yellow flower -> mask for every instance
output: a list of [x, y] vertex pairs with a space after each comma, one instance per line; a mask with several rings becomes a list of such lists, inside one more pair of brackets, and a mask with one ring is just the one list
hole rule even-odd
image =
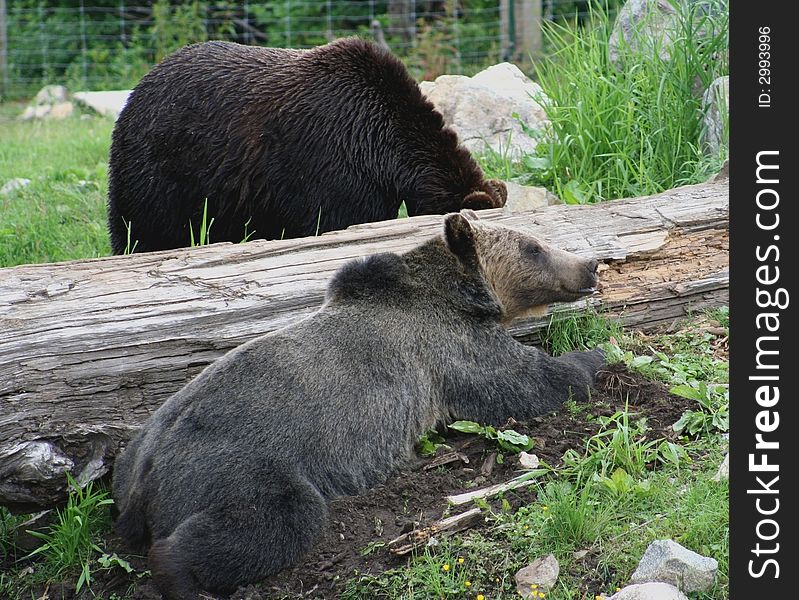
[[483, 594], [479, 594], [476, 596], [476, 600], [485, 600], [485, 596]]
[[442, 569], [446, 572], [450, 570], [450, 565], [448, 564], [444, 564], [442, 567]]
[[598, 595], [595, 596], [595, 600], [604, 600], [603, 596], [598, 594]]
[[615, 590], [616, 592], [620, 592], [621, 590], [621, 588], [620, 587], [616, 587]]
[[532, 584], [531, 585], [531, 590], [536, 590], [538, 587], [538, 585], [534, 583]]
[[545, 593], [539, 591], [537, 594], [539, 598], [543, 598], [545, 597]]
[[466, 587], [470, 587], [472, 585], [471, 581], [468, 581], [468, 580], [464, 582], [464, 584]]
[[465, 560], [463, 557], [459, 557], [457, 560], [458, 564], [463, 564]]
[[543, 511], [548, 511], [549, 509], [550, 508], [546, 505], [545, 505], [541, 507]]

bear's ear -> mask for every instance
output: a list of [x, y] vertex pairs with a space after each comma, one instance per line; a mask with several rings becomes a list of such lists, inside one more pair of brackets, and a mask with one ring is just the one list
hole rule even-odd
[[473, 191], [465, 197], [462, 204], [462, 208], [465, 208], [475, 210], [479, 210], [493, 208], [497, 207], [496, 203], [492, 197], [488, 193], [481, 191]]
[[461, 214], [469, 220], [472, 221], [480, 220], [478, 215], [477, 214], [474, 210], [468, 209], [464, 208], [466, 209], [461, 209], [460, 214]]
[[476, 242], [474, 232], [467, 218], [463, 215], [459, 213], [450, 214], [445, 217], [445, 232], [444, 237], [449, 250], [463, 263], [469, 266], [476, 267], [477, 263], [477, 255]]

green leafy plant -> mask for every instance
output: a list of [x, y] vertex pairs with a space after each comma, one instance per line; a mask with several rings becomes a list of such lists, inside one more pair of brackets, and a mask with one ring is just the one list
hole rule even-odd
[[696, 401], [699, 405], [699, 410], [687, 410], [672, 427], [678, 433], [687, 433], [692, 436], [703, 434], [709, 434], [715, 431], [725, 432], [729, 430], [729, 387], [722, 385], [709, 385], [703, 381], [692, 381], [691, 383], [678, 385], [671, 388], [670, 392], [676, 395]]
[[601, 490], [616, 498], [623, 498], [629, 496], [643, 496], [649, 494], [651, 490], [651, 485], [649, 480], [640, 481], [633, 477], [622, 468], [618, 468], [609, 476], [602, 476], [597, 473], [594, 474], [593, 479], [599, 486]]
[[498, 430], [492, 426], [488, 425], [481, 425], [475, 422], [460, 420], [447, 426], [451, 429], [465, 433], [474, 434], [481, 436], [495, 443], [499, 449], [509, 453], [517, 453], [531, 449], [535, 443], [527, 435], [519, 433], [512, 429]]
[[612, 477], [612, 473], [620, 469], [635, 477], [642, 477], [654, 464], [670, 464], [677, 467], [690, 460], [686, 452], [678, 445], [661, 438], [650, 440], [646, 438], [647, 427], [645, 419], [632, 420], [630, 412], [626, 409], [611, 416], [599, 418], [603, 428], [587, 440], [583, 454], [571, 449], [565, 452], [563, 458], [565, 475], [577, 481], [585, 481], [590, 479]]
[[65, 508], [58, 510], [56, 522], [43, 532], [29, 531], [31, 535], [42, 540], [43, 544], [31, 552], [28, 557], [38, 556], [43, 559], [50, 576], [54, 578], [69, 573], [78, 574], [76, 593], [84, 587], [90, 587], [92, 578], [92, 556], [96, 553], [102, 554], [102, 550], [96, 542], [99, 532], [107, 526], [109, 517], [107, 507], [114, 502], [108, 495], [107, 491], [95, 489], [91, 481], [82, 489], [68, 473], [67, 480], [70, 491]]
[[438, 449], [442, 447], [447, 448], [444, 438], [439, 433], [434, 430], [430, 430], [421, 436], [416, 446], [417, 452], [424, 457], [430, 457], [435, 455]]

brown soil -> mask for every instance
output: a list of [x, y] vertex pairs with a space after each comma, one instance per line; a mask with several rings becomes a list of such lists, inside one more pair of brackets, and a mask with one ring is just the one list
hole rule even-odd
[[[387, 542], [415, 527], [428, 525], [441, 518], [447, 508], [446, 495], [509, 480], [518, 475], [516, 459], [509, 458], [502, 464], [496, 464], [489, 475], [481, 474], [481, 467], [492, 450], [485, 441], [473, 435], [447, 434], [446, 444], [467, 456], [469, 463], [457, 462], [425, 470], [434, 458], [418, 458], [407, 469], [397, 473], [382, 485], [358, 496], [338, 499], [332, 503], [329, 526], [315, 548], [294, 568], [255, 585], [239, 589], [231, 596], [231, 600], [263, 600], [277, 598], [337, 598], [347, 580], [357, 572], [375, 574], [407, 564], [407, 557], [396, 557], [384, 546], [363, 556], [361, 550], [376, 542]], [[591, 403], [579, 406], [575, 417], [566, 411], [536, 419], [528, 423], [512, 423], [512, 428], [535, 439], [534, 453], [544, 462], [558, 466], [566, 449], [583, 450], [586, 438], [599, 431], [599, 424], [586, 416], [608, 416], [623, 408], [627, 400], [632, 411], [647, 419], [650, 439], [658, 437], [674, 438], [671, 426], [691, 404], [689, 400], [671, 395], [665, 386], [644, 379], [620, 366], [614, 366], [602, 374]], [[109, 598], [114, 594], [139, 600], [158, 600], [160, 596], [148, 577], [138, 578], [117, 570], [96, 574], [92, 588], [97, 597]], [[50, 584], [47, 595], [50, 600], [73, 598], [74, 582], [70, 581], [59, 585]], [[504, 495], [514, 508], [535, 499], [531, 489], [521, 489]], [[105, 545], [108, 552], [123, 552], [119, 539], [109, 533]], [[587, 589], [600, 589], [605, 582], [597, 575], [583, 582]], [[131, 556], [131, 562], [139, 573], [147, 568], [144, 559]], [[588, 554], [584, 559], [585, 563], [597, 563], [597, 557]], [[34, 590], [36, 599], [46, 590]]]

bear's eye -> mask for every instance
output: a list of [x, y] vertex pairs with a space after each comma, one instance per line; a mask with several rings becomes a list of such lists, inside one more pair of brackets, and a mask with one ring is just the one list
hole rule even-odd
[[524, 245], [524, 251], [527, 255], [534, 256], [538, 256], [541, 252], [541, 248], [539, 244], [533, 243], [529, 243]]

